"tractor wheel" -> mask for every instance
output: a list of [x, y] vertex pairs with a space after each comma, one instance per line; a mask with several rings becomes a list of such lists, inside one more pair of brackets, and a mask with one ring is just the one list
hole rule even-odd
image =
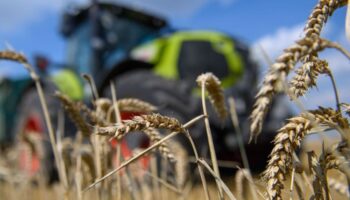
[[[45, 121], [38, 94], [35, 88], [31, 88], [25, 93], [17, 110], [18, 114], [17, 126], [15, 131], [16, 137], [16, 142], [15, 147], [18, 154], [18, 158], [17, 167], [20, 172], [27, 177], [34, 180], [38, 177], [44, 177], [46, 183], [51, 183], [58, 179], [57, 173], [54, 162], [53, 152], [51, 146]], [[53, 126], [57, 121], [56, 115], [58, 112], [59, 106], [59, 102], [55, 100], [52, 96], [45, 92], [47, 102], [51, 119]]]
[[[181, 81], [176, 81], [168, 80], [156, 75], [148, 70], [135, 70], [118, 76], [114, 81], [116, 87], [117, 99], [128, 98], [137, 98], [155, 105], [158, 109], [156, 112], [166, 116], [173, 117], [184, 123], [190, 120], [200, 112], [200, 102], [199, 98], [195, 98], [191, 95], [192, 89], [189, 84]], [[145, 135], [137, 134], [130, 134], [125, 137], [121, 145], [125, 152], [131, 152], [135, 149], [147, 147], [149, 143], [148, 139]], [[196, 143], [201, 140], [203, 127], [202, 123], [195, 123], [190, 129], [191, 134]], [[186, 137], [182, 133], [174, 138], [182, 147], [185, 152], [192, 155], [192, 149]], [[146, 168], [150, 167], [150, 160], [146, 156], [145, 159], [141, 160], [143, 167]], [[111, 97], [110, 87], [106, 87], [103, 91], [104, 96]], [[121, 112], [123, 119], [131, 119], [132, 115], [122, 115], [126, 114]]]

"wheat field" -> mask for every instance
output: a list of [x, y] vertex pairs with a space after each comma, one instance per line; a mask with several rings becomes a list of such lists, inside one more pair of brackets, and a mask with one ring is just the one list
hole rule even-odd
[[[225, 97], [220, 81], [213, 73], [201, 74], [197, 79], [198, 86], [201, 90], [202, 106], [203, 113], [187, 122], [180, 122], [178, 119], [158, 114], [156, 105], [137, 99], [117, 99], [115, 88], [111, 85], [112, 98], [102, 98], [96, 93], [91, 105], [74, 101], [58, 91], [54, 96], [61, 102], [62, 107], [78, 130], [74, 138], [64, 138], [56, 137], [49, 115], [49, 110], [40, 80], [24, 55], [13, 51], [0, 51], [0, 59], [12, 60], [21, 64], [27, 69], [36, 86], [45, 115], [50, 143], [52, 145], [54, 160], [60, 181], [49, 185], [44, 171], [34, 176], [19, 173], [13, 165], [16, 161], [16, 151], [3, 152], [0, 161], [0, 189], [1, 199], [154, 199], [270, 199], [274, 200], [289, 199], [308, 199], [312, 200], [349, 199], [350, 179], [349, 157], [350, 147], [350, 103], [340, 99], [330, 63], [318, 55], [329, 48], [336, 49], [350, 60], [350, 53], [339, 44], [321, 37], [321, 32], [329, 17], [339, 8], [348, 5], [347, 0], [320, 0], [311, 12], [305, 26], [303, 37], [285, 50], [270, 67], [257, 94], [251, 117], [250, 132], [250, 142], [254, 143], [257, 137], [265, 137], [261, 133], [265, 117], [271, 106], [273, 97], [281, 93], [289, 96], [291, 102], [299, 106], [300, 112], [295, 116], [286, 120], [284, 125], [277, 131], [266, 168], [261, 174], [254, 174], [250, 171], [243, 145], [240, 151], [244, 165], [236, 170], [235, 177], [221, 177], [219, 168], [222, 164], [217, 158], [211, 132], [206, 102], [208, 99], [220, 119], [231, 118], [236, 131], [240, 133], [235, 106], [234, 98]], [[328, 77], [334, 89], [335, 108], [319, 106], [317, 110], [305, 110], [298, 99], [307, 95], [309, 90], [317, 86], [317, 78], [322, 75]], [[210, 159], [201, 158], [189, 130], [192, 125], [204, 122], [208, 141]], [[143, 134], [149, 138], [150, 145], [142, 149], [134, 149], [128, 158], [121, 154], [121, 141], [128, 136], [132, 137], [137, 134]], [[309, 135], [328, 134], [336, 132], [339, 138], [305, 144], [305, 140]], [[194, 156], [190, 157], [175, 137], [183, 134], [191, 146]], [[34, 138], [25, 138], [26, 151], [41, 151]], [[145, 113], [128, 120], [121, 120], [120, 113], [125, 111]], [[143, 168], [144, 157], [149, 158], [150, 168]], [[194, 175], [190, 170], [190, 166], [194, 166]], [[229, 98], [229, 105], [226, 105], [225, 98]], [[90, 80], [91, 88], [95, 87]], [[45, 151], [38, 154], [44, 155]]]

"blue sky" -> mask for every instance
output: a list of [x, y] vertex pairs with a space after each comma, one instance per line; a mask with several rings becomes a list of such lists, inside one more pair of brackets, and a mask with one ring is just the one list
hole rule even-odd
[[[258, 46], [262, 46], [273, 59], [286, 47], [302, 36], [303, 26], [311, 10], [318, 1], [314, 0], [190, 0], [118, 0], [121, 2], [157, 13], [166, 17], [175, 28], [196, 29], [209, 29], [222, 31], [240, 37], [254, 48], [258, 59], [260, 54]], [[36, 53], [41, 53], [46, 55], [56, 62], [64, 62], [64, 41], [58, 33], [60, 17], [63, 8], [69, 4], [75, 3], [79, 4], [86, 3], [87, 0], [0, 0], [0, 47], [3, 49], [10, 45], [16, 50], [24, 52], [29, 57]], [[350, 50], [349, 42], [345, 38], [344, 29], [346, 8], [342, 8], [334, 14], [326, 27], [324, 36], [340, 43]], [[334, 51], [328, 51], [321, 55], [328, 59], [340, 85], [348, 85], [350, 82], [344, 72], [350, 72], [349, 61]], [[321, 78], [319, 91], [314, 89], [310, 97], [321, 104], [329, 104], [333, 102], [329, 82], [326, 78]], [[18, 66], [10, 65], [5, 61], [0, 66], [0, 75], [9, 73], [21, 74], [25, 72]], [[344, 101], [350, 97], [345, 87], [341, 88]], [[261, 61], [262, 66], [266, 65], [263, 59]]]

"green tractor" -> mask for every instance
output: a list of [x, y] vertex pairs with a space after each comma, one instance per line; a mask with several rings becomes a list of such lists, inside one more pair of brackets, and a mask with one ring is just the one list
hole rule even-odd
[[[116, 82], [118, 97], [135, 97], [151, 102], [159, 107], [161, 113], [178, 118], [184, 122], [201, 113], [200, 100], [195, 91], [195, 79], [199, 74], [210, 71], [221, 79], [227, 95], [233, 95], [237, 100], [237, 107], [243, 130], [245, 130], [249, 113], [252, 106], [255, 89], [257, 85], [258, 68], [256, 64], [251, 60], [248, 47], [237, 40], [225, 34], [212, 31], [174, 31], [165, 20], [147, 13], [131, 9], [120, 5], [96, 2], [89, 6], [68, 10], [63, 16], [61, 32], [67, 43], [67, 56], [64, 65], [56, 66], [44, 58], [38, 58], [36, 65], [43, 78], [43, 85], [47, 96], [51, 119], [56, 125], [60, 108], [59, 103], [52, 95], [54, 91], [58, 90], [75, 100], [84, 100], [89, 101], [91, 94], [88, 85], [81, 79], [81, 74], [91, 74], [96, 83], [99, 93], [103, 95], [109, 95], [109, 85], [111, 81]], [[0, 83], [0, 142], [3, 147], [10, 146], [20, 137], [28, 139], [37, 138], [44, 148], [51, 149], [45, 132], [46, 127], [34, 84], [29, 78], [19, 80], [15, 80], [10, 77], [4, 77]], [[234, 131], [229, 121], [223, 126], [219, 119], [212, 117], [211, 121], [219, 160], [241, 160]], [[55, 173], [51, 154], [43, 156], [33, 154], [29, 156], [24, 153], [20, 153], [20, 168], [34, 174], [44, 165], [48, 173]], [[278, 112], [273, 109], [268, 118], [270, 126], [264, 131], [272, 134], [289, 113], [288, 109], [276, 100]], [[265, 137], [263, 141], [259, 141], [255, 148], [248, 148], [248, 153], [254, 156], [253, 162], [263, 166], [267, 157], [259, 155], [267, 155], [270, 149], [265, 147], [270, 141], [271, 137]], [[199, 143], [205, 141], [204, 128], [201, 124], [193, 129], [193, 138]], [[74, 135], [73, 128], [66, 128], [65, 135]], [[201, 151], [205, 154], [208, 150], [206, 145], [202, 145]], [[247, 133], [244, 141], [248, 140]]]

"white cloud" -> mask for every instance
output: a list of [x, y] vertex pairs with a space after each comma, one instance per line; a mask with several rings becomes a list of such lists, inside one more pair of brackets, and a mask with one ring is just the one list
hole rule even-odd
[[278, 30], [271, 34], [264, 36], [256, 41], [253, 45], [253, 49], [254, 53], [260, 61], [262, 61], [266, 63], [262, 54], [262, 50], [266, 52], [268, 56], [272, 59], [274, 59], [279, 55], [282, 53], [283, 49], [287, 48], [289, 45], [293, 44], [296, 40], [301, 38], [303, 31], [303, 24], [299, 24], [291, 27], [282, 27], [278, 29]]
[[[57, 12], [65, 6], [69, 4], [85, 4], [91, 1], [89, 0], [0, 0], [0, 32], [10, 33], [18, 30], [22, 26], [29, 25], [37, 19], [44, 18], [47, 13], [52, 12]], [[200, 9], [209, 2], [215, 2], [223, 6], [229, 5], [236, 0], [164, 0], [102, 0], [100, 1], [118, 2], [157, 13], [167, 17], [188, 17]]]
[[[303, 34], [303, 30], [305, 23], [301, 23], [290, 27], [281, 27], [276, 30], [276, 31], [270, 34], [266, 35], [255, 41], [253, 46], [253, 50], [255, 54], [259, 60], [263, 59], [262, 53], [262, 49], [266, 52], [269, 57], [273, 60], [283, 52], [283, 50], [293, 44], [297, 40], [302, 38]], [[322, 37], [324, 37], [328, 36], [330, 32], [334, 29], [334, 25], [330, 22], [328, 22], [324, 29], [322, 33]]]

